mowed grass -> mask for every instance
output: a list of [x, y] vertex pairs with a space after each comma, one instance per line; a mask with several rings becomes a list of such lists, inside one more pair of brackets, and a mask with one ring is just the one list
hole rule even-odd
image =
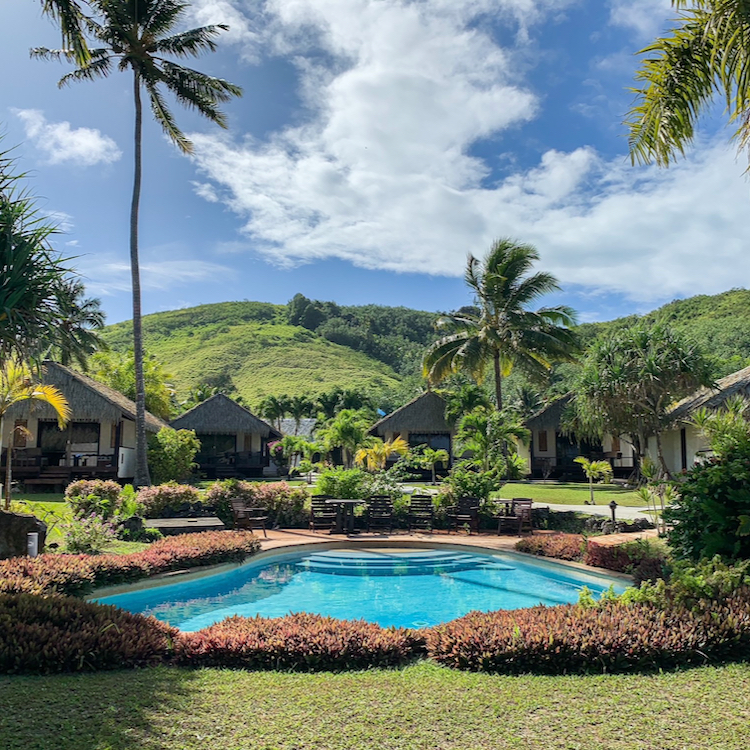
[[[548, 483], [526, 482], [508, 482], [499, 492], [499, 497], [527, 497], [539, 502], [558, 504], [583, 505], [590, 500], [590, 492], [589, 485], [584, 483]], [[645, 503], [634, 491], [614, 485], [600, 484], [594, 484], [594, 496], [596, 505], [608, 505], [613, 499], [620, 505], [632, 507], [645, 507]]]
[[403, 669], [331, 674], [252, 673], [215, 670], [190, 671], [168, 668], [74, 676], [0, 678], [0, 734], [4, 750], [351, 750], [367, 747], [382, 750], [505, 750], [747, 750], [750, 721], [750, 664], [708, 667], [667, 674], [544, 677], [530, 676], [515, 677], [462, 673], [423, 663]]

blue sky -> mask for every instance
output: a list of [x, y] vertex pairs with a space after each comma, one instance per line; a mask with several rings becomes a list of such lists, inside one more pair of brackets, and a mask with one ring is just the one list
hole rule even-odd
[[[194, 0], [189, 24], [229, 23], [218, 53], [198, 59], [194, 67], [244, 86], [245, 97], [226, 106], [230, 129], [225, 132], [174, 106], [178, 121], [196, 145], [193, 157], [180, 156], [150, 120], [145, 127], [141, 239], [145, 313], [238, 298], [284, 303], [296, 293], [346, 304], [376, 303], [445, 311], [469, 302], [461, 277], [468, 251], [481, 256], [495, 237], [510, 236], [537, 245], [543, 268], [556, 274], [565, 290], [552, 301], [571, 304], [584, 322], [649, 310], [670, 299], [746, 286], [750, 267], [746, 162], [733, 148], [719, 108], [705, 119], [699, 140], [686, 159], [668, 170], [630, 165], [623, 119], [630, 103], [636, 51], [668, 26], [673, 13], [666, 0]], [[128, 217], [132, 172], [132, 79], [117, 72], [108, 80], [57, 89], [65, 65], [29, 60], [31, 46], [59, 47], [59, 35], [40, 11], [41, 0], [3, 0], [0, 10], [0, 113], [5, 147], [12, 146], [42, 206], [65, 230], [55, 241], [85, 276], [90, 293], [101, 298], [110, 323], [129, 318]]]

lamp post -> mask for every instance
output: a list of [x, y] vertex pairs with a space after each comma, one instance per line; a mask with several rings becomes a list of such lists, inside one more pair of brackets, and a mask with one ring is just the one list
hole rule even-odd
[[611, 519], [613, 524], [616, 523], [616, 509], [618, 505], [615, 500], [612, 500], [609, 505], [609, 507], [611, 511]]

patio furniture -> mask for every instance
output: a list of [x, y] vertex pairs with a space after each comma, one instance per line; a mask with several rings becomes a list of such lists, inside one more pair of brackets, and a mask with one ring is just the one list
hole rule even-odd
[[393, 502], [390, 496], [382, 495], [374, 495], [369, 498], [367, 506], [367, 531], [374, 529], [387, 530], [392, 533], [393, 527]]
[[362, 499], [338, 498], [330, 498], [325, 501], [330, 506], [336, 506], [336, 521], [331, 533], [342, 533], [351, 534], [355, 533], [354, 524], [354, 510], [355, 506], [366, 502]]
[[524, 530], [532, 531], [532, 500], [527, 498], [513, 498], [509, 512], [506, 505], [506, 513], [501, 513], [498, 517], [498, 534], [509, 532], [520, 536]]
[[411, 495], [408, 516], [407, 515], [409, 532], [415, 529], [429, 529], [430, 533], [432, 532], [434, 516], [434, 507], [432, 495], [415, 495]]
[[319, 529], [327, 529], [331, 532], [336, 527], [339, 514], [337, 508], [330, 504], [331, 497], [328, 495], [311, 496], [311, 509], [309, 525], [310, 530], [315, 531]]
[[232, 510], [235, 528], [248, 530], [259, 529], [263, 530], [264, 537], [267, 537], [266, 528], [266, 524], [268, 517], [266, 509], [261, 507], [248, 507], [243, 500], [233, 499], [230, 501]]
[[479, 512], [480, 502], [478, 498], [469, 497], [459, 498], [456, 505], [451, 507], [448, 513], [449, 527], [456, 530], [460, 527], [467, 527], [470, 535], [472, 531], [478, 533], [479, 521]]

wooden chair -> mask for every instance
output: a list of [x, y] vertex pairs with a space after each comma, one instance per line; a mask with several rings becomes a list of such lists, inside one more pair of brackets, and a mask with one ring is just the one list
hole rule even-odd
[[513, 498], [510, 514], [502, 514], [498, 516], [498, 535], [507, 531], [520, 536], [523, 531], [532, 531], [532, 500], [527, 498]]
[[409, 532], [415, 529], [428, 529], [432, 533], [434, 516], [434, 507], [432, 495], [415, 495], [411, 495], [408, 516], [407, 515]]
[[370, 532], [373, 528], [383, 530], [393, 531], [393, 501], [389, 496], [383, 495], [376, 495], [370, 497], [367, 504], [367, 530]]
[[263, 530], [264, 537], [267, 537], [266, 528], [268, 517], [266, 509], [261, 507], [248, 507], [243, 500], [235, 499], [231, 499], [231, 504], [235, 528], [248, 530], [261, 529]]
[[457, 531], [459, 527], [468, 527], [470, 535], [472, 531], [478, 534], [479, 520], [479, 512], [480, 502], [478, 498], [468, 497], [458, 499], [457, 504], [450, 509], [448, 514], [449, 526]]
[[326, 495], [311, 496], [311, 509], [309, 525], [310, 530], [315, 531], [319, 529], [328, 529], [329, 531], [335, 528], [337, 524], [338, 512], [337, 508], [333, 505], [327, 502], [331, 497]]

